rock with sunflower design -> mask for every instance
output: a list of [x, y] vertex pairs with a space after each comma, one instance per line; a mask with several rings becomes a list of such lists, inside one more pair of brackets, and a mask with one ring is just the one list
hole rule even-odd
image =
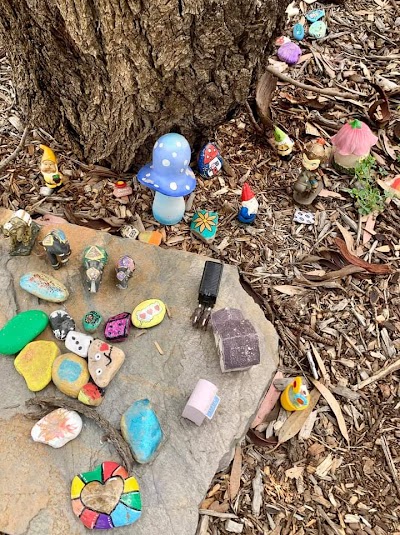
[[218, 224], [218, 213], [206, 210], [199, 210], [194, 213], [191, 223], [190, 229], [193, 234], [201, 240], [206, 243], [211, 243], [214, 239], [216, 235]]
[[63, 408], [58, 408], [45, 416], [34, 425], [31, 431], [31, 436], [34, 441], [43, 443], [55, 448], [59, 448], [63, 446], [68, 442], [74, 439], [80, 434], [82, 427], [82, 420], [77, 412], [68, 410]]

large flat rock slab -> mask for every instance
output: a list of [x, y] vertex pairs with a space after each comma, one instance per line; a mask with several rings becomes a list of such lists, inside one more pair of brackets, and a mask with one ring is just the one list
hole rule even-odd
[[[117, 529], [118, 534], [155, 535], [195, 535], [198, 517], [198, 507], [215, 473], [230, 462], [234, 446], [245, 434], [277, 364], [277, 334], [259, 307], [241, 288], [236, 268], [225, 265], [216, 308], [237, 307], [252, 322], [260, 337], [261, 364], [247, 371], [222, 374], [212, 332], [192, 328], [190, 317], [197, 304], [198, 289], [206, 257], [165, 249], [66, 224], [61, 226], [69, 239], [72, 249], [70, 263], [54, 272], [38, 243], [29, 257], [9, 257], [7, 240], [0, 238], [0, 327], [16, 313], [35, 308], [49, 313], [58, 308], [65, 308], [75, 320], [79, 330], [83, 315], [91, 309], [98, 310], [105, 318], [124, 311], [131, 312], [136, 305], [145, 299], [158, 298], [166, 303], [171, 313], [161, 324], [136, 337], [137, 330], [132, 328], [130, 338], [119, 345], [126, 353], [126, 361], [108, 388], [104, 401], [97, 410], [119, 429], [121, 414], [136, 400], [146, 398], [151, 400], [164, 430], [165, 439], [154, 462], [147, 465], [135, 465], [133, 473], [142, 487], [143, 515], [135, 525]], [[58, 450], [31, 441], [30, 433], [33, 422], [25, 418], [25, 401], [35, 395], [26, 388], [25, 380], [15, 370], [12, 356], [0, 356], [0, 455], [2, 468], [0, 482], [0, 531], [10, 535], [76, 535], [88, 532], [73, 514], [69, 497], [71, 481], [76, 474], [93, 469], [95, 465], [107, 460], [121, 461], [113, 447], [104, 441], [101, 429], [86, 419], [80, 437]], [[221, 402], [213, 419], [199, 427], [180, 417], [186, 402], [199, 378], [207, 379], [218, 386]], [[41, 301], [19, 288], [19, 277], [32, 270], [42, 271], [55, 276], [70, 290], [70, 298], [61, 305]], [[83, 249], [90, 244], [103, 245], [110, 255], [99, 294], [88, 294], [83, 285], [81, 262]], [[116, 288], [115, 263], [123, 253], [134, 257], [137, 267], [126, 291]], [[62, 342], [55, 340], [49, 327], [38, 338], [56, 341], [63, 353], [67, 352]], [[65, 397], [50, 384], [40, 395]], [[0, 224], [4, 223], [11, 213], [0, 209]], [[55, 225], [41, 229], [40, 239]], [[163, 356], [158, 352], [155, 342], [163, 349]]]

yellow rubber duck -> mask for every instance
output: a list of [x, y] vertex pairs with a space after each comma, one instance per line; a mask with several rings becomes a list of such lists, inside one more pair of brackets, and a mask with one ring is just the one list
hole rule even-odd
[[307, 387], [304, 385], [301, 377], [296, 377], [285, 389], [282, 393], [280, 399], [281, 404], [284, 409], [288, 411], [300, 411], [305, 409], [309, 404], [309, 395]]
[[52, 149], [46, 146], [41, 144], [39, 148], [43, 150], [43, 153], [40, 165], [40, 171], [42, 174], [45, 181], [47, 187], [51, 189], [58, 187], [62, 184], [62, 175], [58, 172], [57, 160], [56, 156]]

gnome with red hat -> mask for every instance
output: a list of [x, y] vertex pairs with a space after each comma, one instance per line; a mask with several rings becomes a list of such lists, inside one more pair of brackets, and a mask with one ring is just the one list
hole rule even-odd
[[248, 224], [253, 223], [256, 217], [258, 210], [259, 205], [257, 200], [250, 186], [245, 182], [242, 188], [241, 201], [241, 206], [240, 210], [238, 214], [238, 220], [243, 223]]

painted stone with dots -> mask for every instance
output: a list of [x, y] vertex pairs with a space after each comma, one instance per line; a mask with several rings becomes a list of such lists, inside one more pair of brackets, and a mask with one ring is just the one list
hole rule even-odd
[[124, 312], [111, 317], [107, 321], [105, 325], [104, 331], [104, 335], [107, 341], [116, 342], [120, 342], [125, 340], [129, 335], [131, 324], [131, 314], [128, 312]]
[[138, 181], [143, 185], [155, 191], [155, 195], [152, 208], [154, 218], [163, 225], [173, 225], [178, 223], [182, 220], [185, 210], [185, 203], [184, 196], [188, 195], [195, 189], [196, 183], [195, 175], [190, 167], [191, 151], [190, 145], [184, 136], [176, 133], [170, 133], [162, 136], [157, 140], [153, 148], [152, 163], [148, 164], [141, 168], [137, 175]]
[[125, 359], [125, 355], [123, 351], [110, 344], [99, 339], [95, 339], [89, 347], [88, 358], [88, 366], [90, 375], [93, 381], [98, 387], [103, 388], [107, 387], [122, 365]]
[[65, 345], [68, 350], [76, 354], [81, 357], [86, 358], [88, 354], [89, 347], [93, 340], [93, 337], [83, 333], [76, 331], [69, 331], [65, 339]]

